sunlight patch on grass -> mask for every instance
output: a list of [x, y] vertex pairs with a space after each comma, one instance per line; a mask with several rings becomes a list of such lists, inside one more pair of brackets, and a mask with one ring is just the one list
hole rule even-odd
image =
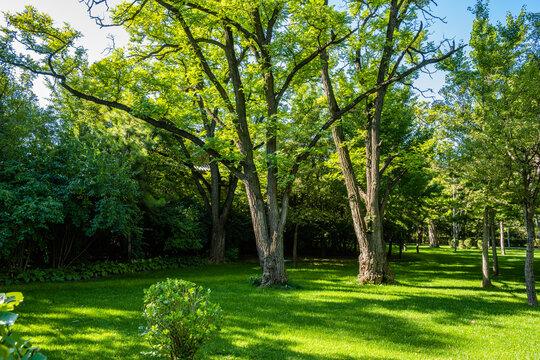
[[15, 328], [25, 337], [33, 337], [33, 342], [41, 346], [50, 360], [101, 359], [147, 359], [140, 353], [149, 349], [138, 333], [138, 327], [143, 324], [142, 311], [143, 289], [166, 278], [182, 278], [212, 289], [211, 299], [222, 306], [224, 311], [223, 328], [219, 335], [201, 349], [197, 359], [270, 359], [342, 360], [373, 359], [540, 359], [540, 343], [531, 339], [540, 339], [540, 318], [538, 309], [527, 307], [523, 281], [524, 251], [512, 250], [509, 255], [500, 258], [500, 275], [493, 279], [495, 288], [480, 289], [480, 252], [474, 248], [453, 254], [449, 248], [435, 249], [422, 248], [420, 254], [411, 251], [404, 253], [402, 261], [391, 263], [398, 284], [382, 286], [359, 286], [356, 281], [357, 264], [355, 260], [308, 261], [289, 271], [289, 278], [303, 287], [297, 290], [261, 289], [250, 285], [246, 279], [260, 270], [252, 264], [233, 264], [124, 275], [91, 281], [57, 284], [32, 284], [15, 286], [9, 291], [23, 291], [26, 300], [19, 308], [21, 316]]

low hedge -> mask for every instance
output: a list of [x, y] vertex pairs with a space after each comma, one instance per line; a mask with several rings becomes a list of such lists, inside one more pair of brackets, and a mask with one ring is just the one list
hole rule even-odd
[[35, 282], [59, 282], [83, 280], [102, 277], [115, 274], [121, 274], [157, 270], [181, 268], [191, 266], [200, 265], [206, 262], [202, 258], [192, 256], [188, 257], [164, 258], [136, 259], [129, 262], [99, 262], [83, 264], [67, 268], [51, 269], [33, 269], [19, 272], [5, 273], [0, 273], [0, 284], [7, 285]]

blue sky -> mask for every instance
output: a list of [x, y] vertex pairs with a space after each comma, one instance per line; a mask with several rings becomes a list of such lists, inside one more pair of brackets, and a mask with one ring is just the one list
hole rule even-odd
[[[468, 43], [474, 17], [468, 9], [476, 4], [476, 0], [437, 0], [437, 6], [432, 6], [433, 14], [437, 16], [445, 19], [446, 23], [438, 21], [433, 24], [430, 31], [431, 35], [430, 38], [434, 41], [438, 41], [446, 37], [455, 40], [457, 44], [461, 39], [464, 43]], [[516, 0], [490, 0], [490, 19], [494, 22], [504, 22], [506, 16], [509, 12], [514, 15], [518, 14], [524, 5], [528, 11], [540, 13], [540, 0], [534, 0], [522, 1]], [[422, 74], [415, 85], [423, 90], [430, 88], [437, 92], [444, 83], [444, 74], [439, 72], [429, 76]]]
[[[77, 0], [0, 0], [0, 12], [7, 12], [20, 11], [27, 5], [31, 5], [48, 14], [60, 24], [66, 21], [84, 34], [83, 44], [89, 51], [89, 60], [93, 61], [103, 56], [104, 50], [109, 46], [110, 42], [107, 38], [107, 34], [111, 32], [111, 28], [101, 29], [89, 18], [86, 12], [86, 7]], [[473, 20], [473, 16], [467, 8], [475, 5], [476, 0], [439, 0], [432, 7], [433, 14], [446, 20], [446, 24], [437, 20], [431, 27], [431, 40], [438, 41], [443, 38], [454, 39], [457, 43], [461, 40], [468, 42]], [[490, 0], [490, 16], [493, 21], [503, 21], [507, 13], [518, 14], [523, 5], [530, 11], [540, 13], [540, 0]], [[444, 74], [437, 73], [431, 76], [422, 75], [416, 82], [416, 86], [424, 90], [431, 87], [436, 93], [444, 82]], [[34, 91], [43, 99], [48, 96], [48, 89], [38, 80], [35, 85]], [[121, 45], [126, 41], [126, 37], [120, 32], [116, 30], [117, 45]], [[113, 3], [120, 0], [108, 0]], [[4, 24], [2, 19], [0, 24]]]

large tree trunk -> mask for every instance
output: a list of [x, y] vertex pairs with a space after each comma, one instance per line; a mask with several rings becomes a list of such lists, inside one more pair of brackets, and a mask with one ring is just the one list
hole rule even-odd
[[534, 270], [534, 251], [535, 233], [533, 221], [534, 212], [534, 208], [531, 204], [524, 203], [522, 207], [527, 233], [527, 245], [525, 267], [525, 277], [528, 305], [533, 306], [537, 306], [538, 302], [536, 293], [535, 289]]
[[486, 206], [484, 210], [483, 223], [483, 231], [482, 254], [482, 282], [481, 287], [491, 287], [492, 285], [490, 280], [489, 261], [489, 253], [488, 249], [489, 237], [489, 225], [488, 221], [489, 215], [489, 208]]
[[501, 253], [502, 255], [506, 255], [504, 240], [504, 232], [503, 221], [500, 221], [500, 237]]
[[221, 221], [219, 217], [218, 218], [212, 217], [211, 238], [210, 246], [211, 244], [210, 252], [209, 263], [219, 264], [223, 262], [225, 249], [226, 231], [225, 229], [226, 221]]
[[428, 225], [429, 243], [431, 248], [437, 248], [439, 247], [438, 236], [435, 224], [432, 219], [428, 220]]
[[[394, 278], [387, 261], [384, 243], [382, 237], [382, 220], [379, 211], [378, 198], [376, 204], [373, 204], [373, 198], [366, 200], [366, 211], [368, 215], [364, 216], [364, 206], [360, 188], [357, 183], [347, 146], [344, 142], [342, 126], [338, 124], [332, 128], [332, 132], [338, 155], [342, 172], [347, 190], [353, 223], [359, 249], [359, 271], [358, 278], [360, 283], [372, 283], [377, 284], [386, 282], [391, 283]], [[370, 184], [373, 190], [375, 184]], [[378, 192], [372, 191], [371, 195]]]
[[[243, 180], [247, 195], [259, 258], [263, 272], [261, 286], [286, 283], [288, 282], [284, 260], [283, 237], [283, 225], [281, 222], [269, 221], [266, 206], [261, 193], [259, 180], [255, 173], [246, 171], [246, 176]], [[288, 204], [284, 204], [285, 209]]]
[[493, 265], [493, 275], [498, 275], [499, 271], [498, 265], [497, 246], [495, 238], [495, 222], [494, 218], [495, 216], [494, 211], [491, 207], [490, 212], [490, 218], [489, 222], [490, 230], [490, 236], [492, 249]]

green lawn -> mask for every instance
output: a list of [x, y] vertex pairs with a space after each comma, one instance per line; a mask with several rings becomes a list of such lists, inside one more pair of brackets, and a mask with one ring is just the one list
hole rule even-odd
[[[461, 250], [454, 255], [449, 248], [436, 249], [422, 248], [419, 255], [412, 249], [405, 253], [403, 259], [391, 264], [398, 283], [390, 286], [358, 286], [355, 282], [357, 266], [354, 260], [302, 262], [298, 268], [288, 270], [290, 279], [303, 287], [297, 290], [259, 289], [251, 286], [246, 279], [259, 271], [256, 264], [233, 264], [125, 275], [90, 281], [19, 285], [4, 290], [24, 292], [25, 300], [18, 308], [20, 316], [15, 329], [41, 347], [50, 360], [63, 359], [147, 359], [139, 353], [149, 350], [144, 339], [138, 335], [138, 327], [144, 323], [141, 316], [143, 288], [168, 277], [184, 278], [212, 289], [212, 299], [220, 304], [225, 312], [222, 332], [199, 351], [199, 359], [471, 359], [540, 359], [540, 310], [526, 306], [523, 273], [524, 251], [513, 250], [506, 257], [500, 256], [500, 275], [493, 280], [494, 288], [480, 289], [480, 250]], [[537, 255], [537, 270], [540, 265]]]

